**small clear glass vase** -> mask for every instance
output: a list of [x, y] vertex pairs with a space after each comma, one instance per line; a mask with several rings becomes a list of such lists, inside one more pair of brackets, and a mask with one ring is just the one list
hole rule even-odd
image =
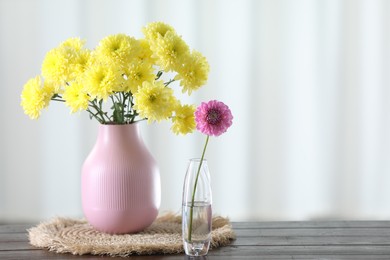
[[189, 162], [185, 178], [183, 190], [182, 209], [182, 228], [183, 244], [186, 255], [193, 256], [203, 256], [207, 254], [209, 249], [211, 239], [212, 219], [212, 195], [208, 165], [206, 160], [201, 161], [200, 159], [190, 159]]

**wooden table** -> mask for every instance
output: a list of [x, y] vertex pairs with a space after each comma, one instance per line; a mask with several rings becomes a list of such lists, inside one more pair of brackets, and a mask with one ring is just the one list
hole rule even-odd
[[[390, 221], [321, 221], [317, 222], [237, 222], [232, 224], [237, 235], [237, 239], [229, 246], [211, 250], [206, 258], [197, 259], [222, 259], [226, 260], [233, 259], [237, 260], [248, 259], [390, 259]], [[0, 225], [0, 259], [113, 259], [109, 257], [104, 257], [88, 255], [82, 256], [74, 256], [70, 254], [57, 254], [29, 246], [26, 229], [32, 225]], [[183, 255], [176, 255], [132, 256], [131, 259], [145, 260], [190, 259]]]

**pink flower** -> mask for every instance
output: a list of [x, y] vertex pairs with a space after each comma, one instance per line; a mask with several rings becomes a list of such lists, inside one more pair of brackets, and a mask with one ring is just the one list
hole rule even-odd
[[192, 197], [190, 213], [190, 220], [188, 236], [188, 240], [191, 241], [192, 235], [193, 211], [195, 200], [195, 194], [197, 187], [198, 179], [208, 143], [210, 136], [218, 136], [227, 131], [228, 128], [232, 125], [232, 121], [233, 117], [229, 108], [229, 107], [222, 102], [216, 100], [212, 100], [206, 103], [202, 102], [200, 106], [196, 109], [195, 114], [196, 128], [201, 132], [206, 135], [207, 135], [196, 177], [192, 194]]
[[195, 112], [196, 128], [201, 132], [209, 136], [218, 136], [227, 131], [228, 128], [232, 125], [232, 121], [233, 117], [229, 108], [229, 107], [222, 102], [216, 100], [212, 100], [206, 103], [202, 102]]

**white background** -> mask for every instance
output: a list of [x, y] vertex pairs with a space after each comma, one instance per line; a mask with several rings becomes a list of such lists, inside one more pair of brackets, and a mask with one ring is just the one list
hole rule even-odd
[[[227, 216], [235, 220], [369, 219], [390, 219], [390, 1], [363, 0], [349, 1], [326, 0], [322, 1], [192, 0], [138, 1], [100, 0], [0, 0], [0, 221], [37, 221], [54, 216], [81, 217], [80, 178], [81, 165], [95, 142], [98, 123], [90, 120], [85, 113], [73, 115], [61, 104], [53, 102], [38, 121], [31, 121], [20, 108], [20, 94], [26, 81], [39, 73], [44, 54], [69, 37], [80, 37], [87, 40], [88, 47], [93, 48], [105, 35], [123, 33], [142, 38], [141, 27], [152, 21], [163, 21], [172, 25], [190, 46], [200, 51], [208, 58], [211, 68], [208, 84], [186, 100], [197, 104], [212, 99], [221, 100], [231, 107], [234, 117], [233, 125], [226, 134], [210, 140], [207, 155], [212, 178], [215, 214]], [[186, 136], [176, 136], [170, 132], [168, 123], [148, 125], [144, 123], [142, 129], [144, 139], [159, 163], [162, 180], [162, 211], [180, 212], [182, 185], [188, 159], [200, 156], [205, 137], [198, 133]]]

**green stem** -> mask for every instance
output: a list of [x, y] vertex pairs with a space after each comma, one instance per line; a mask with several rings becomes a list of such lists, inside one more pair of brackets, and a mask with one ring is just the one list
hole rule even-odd
[[50, 99], [53, 101], [65, 102], [66, 101], [62, 99], [52, 98]]
[[121, 92], [123, 97], [122, 104], [122, 122], [125, 122], [126, 120], [125, 115], [126, 113], [125, 111], [126, 107], [125, 109], [126, 105], [126, 100], [127, 98], [124, 92]]
[[99, 106], [96, 105], [97, 108], [96, 109], [100, 116], [101, 116], [103, 123], [104, 125], [106, 122], [104, 118], [104, 115], [102, 106], [102, 102], [99, 102]]
[[164, 83], [164, 84], [166, 87], [171, 83], [175, 81], [175, 79], [170, 79], [169, 81]]
[[[131, 101], [131, 95], [132, 94], [128, 93], [127, 98], [127, 106], [126, 111], [127, 109], [126, 115], [130, 115]], [[130, 122], [130, 119], [128, 118], [126, 118], [127, 123]]]
[[147, 118], [143, 118], [143, 119], [136, 120], [132, 120], [131, 123], [135, 123], [147, 120]]
[[109, 96], [114, 106], [115, 102], [114, 97], [111, 95]]
[[94, 113], [88, 108], [86, 111], [90, 113], [92, 117], [93, 116], [99, 123], [103, 124], [103, 122], [98, 116], [97, 118], [98, 113]]
[[[97, 114], [92, 113], [90, 110], [86, 110], [89, 112], [102, 124], [105, 124], [106, 122], [104, 118], [105, 114], [103, 113], [102, 108], [97, 105], [96, 103], [96, 99], [92, 101], [90, 101], [90, 106], [94, 108], [97, 112]], [[97, 116], [98, 115], [100, 116], [99, 120]], [[107, 118], [107, 115], [106, 116]]]
[[193, 211], [195, 199], [195, 194], [197, 186], [199, 176], [205, 153], [208, 143], [209, 139], [209, 135], [207, 135], [207, 136], [204, 148], [202, 154], [197, 173], [196, 177], [193, 191], [192, 196], [191, 204], [190, 209], [190, 221], [189, 228], [188, 241], [191, 242], [192, 237], [193, 219]]

